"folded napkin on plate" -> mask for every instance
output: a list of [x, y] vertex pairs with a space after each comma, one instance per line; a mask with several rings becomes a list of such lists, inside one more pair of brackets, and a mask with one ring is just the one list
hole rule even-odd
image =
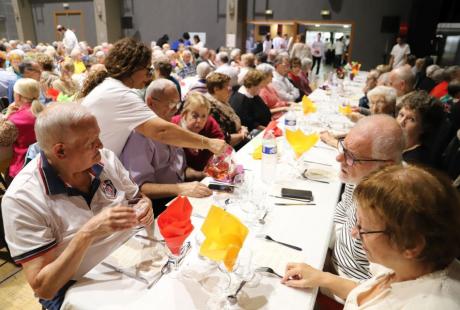
[[302, 103], [303, 113], [306, 114], [312, 113], [316, 112], [316, 106], [311, 100], [308, 96], [304, 95], [302, 98]]
[[277, 126], [278, 124], [279, 123], [275, 120], [269, 123], [265, 129], [265, 132], [272, 130], [273, 133], [275, 137], [279, 137], [283, 135], [282, 130]]
[[190, 218], [192, 211], [192, 207], [186, 196], [178, 196], [167, 208], [158, 218], [158, 224], [160, 232], [164, 238], [167, 246], [174, 255], [179, 255], [183, 243], [190, 234], [194, 228], [191, 222]]
[[201, 229], [206, 238], [200, 249], [200, 255], [207, 257], [212, 260], [217, 261], [223, 261], [228, 271], [232, 271], [238, 255], [249, 231], [247, 227], [241, 223], [239, 219], [233, 215], [220, 208], [212, 205]]
[[317, 133], [307, 134], [309, 135], [304, 134], [302, 130], [298, 129], [294, 131], [287, 129], [286, 132], [286, 139], [293, 149], [297, 157], [298, 158], [316, 144], [319, 139], [319, 135]]

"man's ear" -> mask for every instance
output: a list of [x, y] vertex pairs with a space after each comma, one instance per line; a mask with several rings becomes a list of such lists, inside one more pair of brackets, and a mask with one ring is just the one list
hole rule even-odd
[[52, 148], [52, 152], [55, 157], [61, 159], [65, 158], [66, 155], [65, 146], [63, 143], [56, 143]]
[[148, 107], [152, 110], [153, 110], [153, 100], [151, 96], [147, 96], [147, 98], [146, 103]]

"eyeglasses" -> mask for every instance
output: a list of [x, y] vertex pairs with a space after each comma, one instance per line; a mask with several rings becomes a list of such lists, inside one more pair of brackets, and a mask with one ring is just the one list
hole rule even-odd
[[354, 156], [351, 152], [346, 149], [343, 143], [344, 139], [343, 138], [338, 140], [338, 144], [337, 146], [339, 153], [343, 154], [344, 155], [345, 161], [348, 166], [352, 166], [356, 163], [373, 162], [387, 162], [391, 160], [375, 159], [359, 159]]
[[361, 230], [361, 226], [358, 224], [357, 223], [354, 227], [354, 229], [358, 234], [360, 239], [362, 240], [362, 236], [364, 235], [371, 234], [375, 234], [379, 233], [388, 234], [388, 231], [386, 230], [367, 231], [365, 231]]

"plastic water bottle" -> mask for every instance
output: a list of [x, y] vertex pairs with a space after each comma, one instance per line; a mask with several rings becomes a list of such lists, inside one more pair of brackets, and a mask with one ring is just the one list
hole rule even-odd
[[297, 117], [295, 113], [292, 109], [288, 109], [290, 110], [286, 113], [285, 118], [284, 125], [285, 123], [285, 128], [288, 129], [295, 131], [296, 130], [297, 122]]
[[270, 183], [274, 181], [276, 175], [277, 155], [277, 146], [275, 137], [273, 131], [269, 130], [263, 137], [262, 146], [261, 175], [262, 181], [266, 183]]

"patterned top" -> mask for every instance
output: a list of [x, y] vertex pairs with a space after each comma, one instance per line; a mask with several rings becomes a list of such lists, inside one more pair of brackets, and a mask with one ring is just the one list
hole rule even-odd
[[211, 103], [211, 110], [210, 115], [216, 120], [224, 134], [226, 143], [229, 143], [231, 138], [231, 134], [238, 133], [241, 127], [241, 122], [239, 117], [230, 105], [226, 103], [221, 102], [211, 95], [208, 92], [205, 96]]
[[196, 66], [192, 63], [188, 63], [190, 64], [184, 64], [183, 67], [179, 70], [177, 74], [183, 79], [190, 76], [195, 76], [196, 74]]
[[365, 280], [370, 278], [371, 274], [369, 270], [369, 262], [363, 248], [361, 240], [353, 238], [351, 231], [355, 227], [357, 220], [356, 213], [356, 206], [353, 201], [353, 194], [355, 185], [350, 184], [346, 184], [345, 189], [342, 195], [341, 200], [337, 205], [334, 217], [334, 222], [336, 234], [336, 241], [334, 245], [332, 260], [340, 276], [351, 279], [360, 280]]

